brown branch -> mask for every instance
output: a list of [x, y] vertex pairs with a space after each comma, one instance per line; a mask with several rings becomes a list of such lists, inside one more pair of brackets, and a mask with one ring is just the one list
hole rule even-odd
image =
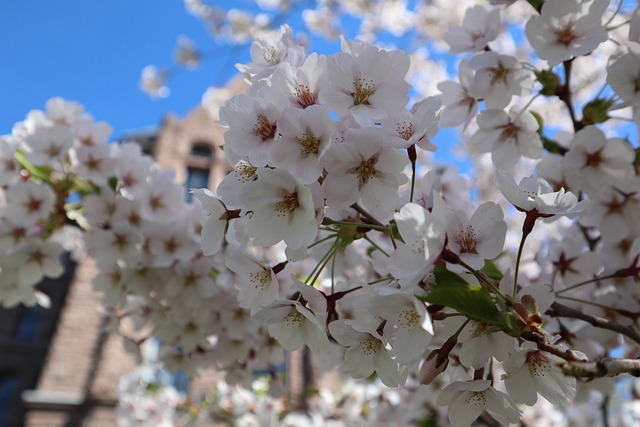
[[632, 359], [612, 358], [606, 357], [596, 361], [578, 359], [572, 351], [568, 349], [565, 350], [555, 345], [549, 343], [545, 335], [538, 332], [526, 332], [520, 337], [526, 340], [534, 342], [539, 349], [557, 356], [565, 360], [561, 365], [564, 374], [568, 376], [589, 378], [590, 379], [606, 377], [612, 377], [624, 374], [628, 374], [636, 377], [640, 377], [640, 359]]
[[640, 360], [636, 359], [604, 358], [597, 361], [567, 361], [562, 367], [564, 374], [569, 376], [593, 378], [612, 377], [624, 374], [628, 374], [636, 377], [640, 377]]
[[580, 311], [556, 302], [554, 302], [549, 310], [545, 313], [553, 317], [559, 317], [572, 318], [585, 321], [595, 327], [610, 330], [619, 333], [629, 338], [638, 344], [640, 344], [640, 334], [637, 329], [631, 326], [625, 326], [604, 318], [586, 314]]
[[380, 226], [384, 226], [384, 224], [383, 224], [360, 206], [356, 203], [352, 204], [354, 205], [349, 206], [356, 211], [370, 222], [371, 224]]

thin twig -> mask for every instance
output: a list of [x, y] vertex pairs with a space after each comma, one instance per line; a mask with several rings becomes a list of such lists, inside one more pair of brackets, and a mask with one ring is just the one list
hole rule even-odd
[[355, 203], [350, 207], [352, 208], [369, 221], [371, 224], [385, 227], [384, 226], [381, 222], [374, 217], [368, 212], [361, 207], [356, 203]]
[[580, 311], [556, 302], [554, 302], [546, 313], [547, 314], [553, 317], [559, 317], [572, 318], [582, 320], [598, 328], [610, 330], [621, 334], [629, 338], [638, 344], [640, 344], [640, 334], [637, 329], [631, 326], [625, 326], [604, 318], [586, 314]]

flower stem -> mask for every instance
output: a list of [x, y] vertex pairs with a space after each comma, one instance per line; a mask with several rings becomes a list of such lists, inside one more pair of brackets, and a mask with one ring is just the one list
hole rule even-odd
[[371, 224], [358, 222], [338, 221], [325, 217], [323, 223], [330, 225], [337, 225], [355, 227], [362, 228], [366, 228], [378, 230], [387, 232], [388, 228], [386, 226], [382, 225]]
[[616, 273], [605, 276], [600, 277], [596, 277], [582, 282], [580, 282], [564, 289], [555, 292], [556, 296], [558, 296], [561, 294], [577, 288], [585, 285], [597, 282], [603, 280], [611, 279], [612, 278], [619, 277]]
[[538, 212], [534, 209], [534, 210], [526, 212], [526, 216], [525, 220], [523, 224], [523, 232], [517, 255], [516, 262], [514, 277], [513, 289], [512, 296], [514, 300], [517, 298], [517, 290], [519, 271], [524, 245], [527, 237], [533, 229], [535, 222], [538, 217]]
[[330, 258], [332, 254], [334, 254], [340, 244], [340, 240], [336, 238], [336, 239], [330, 248], [323, 256], [319, 262], [314, 268], [308, 277], [305, 281], [305, 284], [309, 284], [313, 285], [313, 284]]
[[411, 181], [410, 198], [410, 203], [413, 202], [415, 186], [416, 170], [416, 165], [417, 155], [415, 143], [408, 148], [408, 156], [411, 163], [412, 171]]
[[367, 236], [365, 235], [364, 239], [368, 242], [377, 250], [384, 254], [385, 256], [389, 257], [390, 255], [377, 244], [371, 239]]

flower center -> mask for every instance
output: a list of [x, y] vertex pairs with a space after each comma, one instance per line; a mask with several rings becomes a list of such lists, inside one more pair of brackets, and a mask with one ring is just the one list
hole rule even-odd
[[500, 139], [503, 140], [507, 140], [516, 139], [516, 138], [519, 128], [518, 126], [511, 122], [510, 122], [504, 126], [502, 131], [500, 135]]
[[362, 349], [365, 355], [372, 355], [377, 353], [379, 349], [381, 344], [380, 340], [373, 336], [370, 336], [370, 337], [367, 341], [363, 342]]
[[253, 131], [255, 135], [261, 137], [263, 142], [269, 140], [273, 139], [275, 135], [276, 128], [275, 124], [272, 124], [264, 114], [260, 114], [257, 118], [257, 123], [253, 126]]
[[500, 81], [504, 81], [508, 73], [508, 70], [501, 64], [491, 70], [491, 79], [490, 84], [493, 85]]
[[369, 101], [368, 99], [375, 91], [375, 85], [373, 80], [367, 80], [363, 78], [359, 78], [353, 82], [354, 90], [351, 94], [354, 100], [354, 105], [369, 105]]
[[573, 23], [569, 22], [564, 28], [556, 29], [554, 32], [556, 36], [556, 41], [560, 44], [565, 46], [569, 46], [577, 37], [576, 33], [573, 30]]
[[270, 48], [264, 51], [263, 56], [264, 60], [268, 63], [272, 65], [277, 65], [279, 62], [277, 53], [275, 47], [271, 46]]
[[473, 227], [470, 224], [465, 231], [459, 233], [458, 237], [462, 250], [461, 252], [471, 253], [475, 253], [476, 237], [477, 237]]
[[304, 108], [313, 105], [317, 103], [317, 98], [316, 94], [312, 93], [309, 87], [303, 84], [298, 84], [294, 92], [294, 96], [296, 97], [298, 104]]
[[548, 363], [548, 359], [538, 351], [532, 351], [527, 354], [526, 358], [526, 362], [529, 366], [530, 371], [532, 375], [537, 377], [544, 376], [545, 372], [550, 370], [550, 367]]
[[249, 273], [249, 278], [251, 282], [254, 286], [256, 290], [264, 290], [269, 283], [271, 278], [271, 275], [269, 270], [264, 269], [257, 272], [253, 272]]
[[361, 185], [366, 183], [375, 175], [376, 171], [374, 167], [375, 163], [375, 158], [371, 158], [362, 162], [360, 166], [356, 169], [356, 173]]
[[300, 144], [300, 151], [302, 155], [306, 156], [310, 154], [318, 154], [319, 139], [315, 137], [311, 131], [306, 130], [301, 137], [296, 137], [296, 141]]
[[415, 309], [405, 309], [400, 312], [398, 322], [398, 326], [406, 329], [410, 329], [416, 326], [420, 321], [420, 317]]
[[42, 200], [30, 196], [29, 199], [24, 205], [28, 212], [28, 213], [32, 213], [37, 212], [40, 210], [42, 204]]
[[487, 401], [484, 392], [469, 392], [465, 399], [465, 403], [473, 405], [479, 407], [483, 407], [485, 406]]
[[397, 128], [397, 132], [403, 139], [408, 141], [413, 135], [413, 125], [412, 123], [408, 123], [405, 121], [401, 122], [403, 123], [398, 123]]
[[597, 167], [601, 164], [603, 160], [603, 157], [600, 150], [599, 152], [592, 153], [588, 153], [586, 156], [586, 166], [591, 167]]
[[284, 321], [288, 326], [292, 326], [301, 327], [304, 320], [304, 316], [297, 310], [293, 307], [292, 306], [292, 310], [284, 317]]
[[242, 184], [247, 182], [256, 180], [257, 178], [256, 171], [257, 173], [257, 168], [247, 163], [243, 162], [237, 168], [237, 175], [238, 179]]
[[276, 204], [277, 217], [285, 216], [290, 214], [296, 209], [300, 206], [298, 199], [297, 191], [289, 194], [285, 194], [282, 200]]

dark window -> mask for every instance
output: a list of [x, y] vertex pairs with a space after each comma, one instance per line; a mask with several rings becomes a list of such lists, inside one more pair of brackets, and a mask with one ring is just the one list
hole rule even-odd
[[0, 374], [0, 425], [4, 425], [7, 417], [15, 404], [14, 400], [16, 397], [16, 393], [19, 383], [17, 376], [5, 374], [5, 375]]
[[192, 167], [188, 167], [187, 172], [187, 176], [185, 182], [186, 193], [185, 200], [191, 203], [193, 196], [190, 189], [204, 188], [208, 188], [209, 176], [209, 169], [196, 168]]
[[212, 150], [209, 146], [202, 143], [195, 143], [192, 147], [190, 154], [192, 156], [198, 157], [211, 158], [212, 156]]
[[40, 340], [42, 333], [42, 329], [41, 327], [44, 320], [46, 320], [47, 309], [36, 305], [31, 307], [25, 307], [16, 329], [14, 337], [16, 341], [25, 342], [34, 342]]

